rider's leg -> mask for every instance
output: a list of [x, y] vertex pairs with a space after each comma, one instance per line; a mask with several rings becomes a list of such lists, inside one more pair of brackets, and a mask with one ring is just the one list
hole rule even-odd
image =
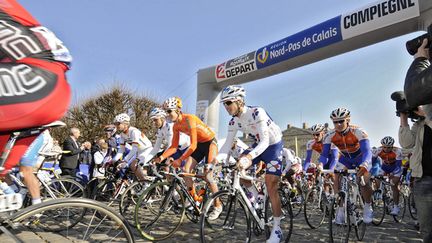
[[[197, 197], [195, 186], [192, 178], [190, 177], [184, 177], [185, 183], [188, 189], [190, 195], [191, 195], [196, 201]], [[193, 168], [195, 168], [197, 164], [197, 161], [194, 159], [190, 157], [186, 160], [186, 163], [184, 167], [183, 166], [183, 171], [186, 173], [192, 173]]]
[[140, 181], [144, 181], [145, 179], [145, 175], [142, 168], [138, 164], [138, 159], [135, 159], [130, 165], [131, 170], [135, 175], [138, 179]]
[[[206, 168], [205, 173], [205, 179], [208, 184], [211, 191], [214, 194], [218, 192], [218, 188], [216, 183], [214, 180], [213, 170], [215, 166], [217, 161], [216, 158], [218, 150], [217, 144], [216, 143], [212, 141], [209, 145], [208, 147], [208, 151], [206, 155], [206, 163], [208, 164], [212, 164], [212, 169], [207, 170]], [[220, 208], [222, 205], [221, 201], [219, 199], [215, 200], [215, 207]]]
[[34, 170], [32, 166], [20, 166], [20, 171], [22, 174], [24, 179], [24, 183], [27, 187], [29, 191], [32, 198], [32, 204], [36, 204], [41, 202], [40, 193], [39, 181], [33, 173], [33, 169]]
[[400, 177], [397, 175], [393, 175], [391, 181], [392, 179], [392, 183], [393, 199], [395, 204], [398, 205], [399, 203], [399, 195], [400, 195], [399, 191], [399, 187]]
[[281, 203], [278, 191], [279, 185], [280, 176], [270, 174], [266, 174], [265, 176], [265, 180], [266, 186], [269, 196], [271, 203], [273, 215], [275, 217], [280, 217], [282, 213], [281, 207]]

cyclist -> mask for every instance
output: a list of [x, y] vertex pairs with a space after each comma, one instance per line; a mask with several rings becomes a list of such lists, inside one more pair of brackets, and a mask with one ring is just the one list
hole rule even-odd
[[[310, 165], [313, 151], [317, 152], [321, 155], [323, 147], [323, 139], [325, 132], [325, 126], [321, 124], [314, 124], [310, 129], [312, 133], [313, 139], [308, 141], [306, 145], [307, 152], [306, 153], [306, 157], [303, 168], [304, 171], [307, 171]], [[318, 167], [320, 171], [324, 169], [329, 170], [333, 170], [336, 164], [339, 157], [339, 151], [337, 147], [333, 144], [331, 144], [331, 148], [328, 155], [321, 158]]]
[[[149, 114], [151, 120], [152, 120], [155, 127], [157, 129], [156, 140], [152, 150], [146, 158], [145, 164], [146, 163], [156, 156], [160, 156], [163, 152], [158, 152], [161, 150], [162, 146], [166, 149], [170, 147], [172, 142], [173, 134], [173, 123], [166, 121], [166, 113], [163, 109], [159, 108], [153, 108]], [[175, 160], [179, 158], [188, 148], [190, 144], [190, 138], [186, 135], [180, 132], [179, 147], [175, 154], [170, 157]], [[185, 161], [182, 161], [181, 167], [185, 166]]]
[[[174, 123], [173, 128], [173, 138], [170, 147], [160, 156], [155, 160], [156, 164], [174, 155], [177, 151], [179, 147], [181, 133], [187, 134], [190, 138], [190, 146], [180, 157], [172, 162], [173, 167], [180, 167], [182, 162], [190, 157], [193, 158], [184, 166], [183, 170], [187, 173], [190, 173], [197, 163], [204, 159], [205, 161], [205, 179], [212, 193], [216, 193], [218, 190], [217, 185], [213, 178], [213, 167], [216, 162], [217, 150], [217, 144], [214, 132], [196, 116], [191, 114], [183, 114], [181, 110], [182, 106], [182, 102], [180, 98], [176, 97], [171, 97], [164, 102], [163, 107], [167, 114], [168, 120]], [[223, 209], [220, 200], [216, 200], [214, 209], [209, 215], [208, 220], [214, 220], [219, 217]], [[192, 197], [197, 198], [195, 187], [191, 178], [186, 176], [185, 181]]]
[[[129, 167], [138, 179], [140, 181], [144, 181], [145, 177], [143, 170], [139, 165], [139, 161], [145, 161], [145, 160], [152, 148], [152, 145], [149, 139], [138, 129], [130, 125], [130, 117], [127, 113], [122, 113], [115, 116], [114, 123], [118, 131], [122, 133], [120, 134], [121, 138], [121, 144], [120, 149], [117, 153], [112, 160], [114, 162], [119, 161], [123, 155], [123, 163], [119, 164], [119, 168]], [[126, 144], [130, 144], [131, 148], [128, 154], [124, 156], [125, 148]]]
[[385, 136], [381, 141], [382, 146], [377, 149], [373, 155], [373, 157], [377, 157], [381, 158], [382, 164], [380, 172], [381, 176], [386, 174], [389, 175], [392, 182], [393, 199], [395, 203], [391, 212], [389, 213], [392, 215], [398, 215], [400, 210], [399, 205], [399, 187], [398, 189], [401, 173], [402, 175], [402, 150], [399, 148], [393, 146], [395, 141], [391, 136]]
[[[323, 149], [320, 158], [320, 162], [324, 162], [324, 158], [329, 158], [331, 146], [332, 142], [340, 151], [341, 155], [335, 167], [336, 170], [358, 169], [357, 178], [363, 177], [365, 184], [359, 183], [362, 196], [365, 201], [363, 215], [363, 221], [366, 223], [372, 223], [373, 211], [371, 205], [371, 200], [372, 190], [369, 184], [371, 163], [372, 155], [369, 139], [367, 133], [362, 129], [350, 124], [351, 120], [350, 111], [345, 108], [337, 108], [331, 112], [330, 118], [333, 122], [335, 129], [330, 131], [325, 135], [323, 143]], [[342, 223], [345, 217], [343, 208], [339, 206], [336, 216], [336, 223]], [[339, 190], [339, 175], [335, 173], [335, 178], [334, 182], [335, 186], [335, 196]]]
[[[2, 74], [0, 78], [0, 86], [5, 88], [0, 89], [0, 148], [3, 149], [9, 138], [9, 134], [13, 131], [44, 125], [60, 119], [67, 110], [70, 100], [70, 88], [64, 73], [69, 69], [72, 58], [68, 50], [58, 38], [51, 31], [44, 27], [35, 19], [19, 4], [14, 0], [1, 0], [0, 5], [0, 26], [2, 33], [0, 40], [0, 70]], [[12, 149], [4, 166], [7, 171], [17, 164], [37, 135], [19, 139]]]
[[228, 125], [228, 134], [225, 143], [221, 149], [221, 153], [227, 153], [230, 148], [238, 130], [240, 130], [244, 133], [249, 134], [254, 138], [255, 142], [252, 146], [252, 150], [248, 151], [241, 156], [239, 160], [239, 165], [240, 169], [246, 169], [252, 165], [264, 161], [266, 164], [266, 171], [265, 180], [271, 203], [274, 220], [271, 234], [267, 242], [279, 242], [282, 237], [282, 232], [280, 226], [280, 222], [282, 213], [281, 208], [281, 203], [278, 192], [279, 182], [282, 171], [282, 151], [283, 147], [282, 134], [280, 129], [269, 116], [263, 108], [246, 106], [244, 100], [246, 93], [243, 87], [232, 85], [223, 89], [221, 96], [221, 101], [227, 111], [232, 117]]

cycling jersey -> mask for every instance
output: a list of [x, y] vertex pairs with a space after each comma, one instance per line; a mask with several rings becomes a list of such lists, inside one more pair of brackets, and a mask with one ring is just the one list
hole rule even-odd
[[[190, 144], [189, 149], [178, 159], [184, 160], [191, 156], [198, 146], [199, 143], [206, 143], [215, 139], [215, 133], [205, 124], [196, 116], [191, 114], [182, 114], [174, 124], [173, 127], [173, 137], [171, 145], [162, 155], [163, 158], [167, 158], [174, 154], [177, 150], [180, 143], [180, 133], [184, 133], [190, 137]], [[214, 155], [216, 156], [212, 150], [212, 160]], [[207, 154], [206, 157], [210, 157], [210, 154]], [[216, 150], [217, 153], [217, 147]]]
[[[170, 148], [173, 136], [173, 128], [174, 124], [170, 122], [164, 121], [164, 122], [161, 128], [158, 128], [156, 136], [156, 141], [154, 145], [152, 150], [149, 155], [146, 159], [146, 162], [150, 161], [159, 151], [160, 150], [162, 145], [166, 148]], [[179, 146], [179, 150], [185, 151], [189, 146], [190, 144], [190, 138], [186, 135], [184, 133], [180, 133]], [[178, 158], [181, 156], [175, 156]]]
[[234, 138], [238, 130], [242, 131], [243, 133], [248, 134], [254, 139], [256, 145], [253, 150], [249, 153], [253, 159], [261, 154], [271, 145], [276, 144], [280, 142], [282, 138], [282, 134], [280, 128], [275, 124], [271, 118], [265, 111], [265, 110], [259, 107], [252, 107], [246, 106], [243, 110], [239, 117], [235, 116], [230, 120], [228, 127], [228, 131], [227, 138], [225, 142], [220, 151], [220, 153], [227, 154], [231, 147]]
[[350, 125], [345, 132], [338, 132], [334, 130], [329, 131], [325, 136], [323, 140], [323, 149], [320, 158], [320, 162], [324, 164], [326, 158], [329, 159], [330, 151], [332, 143], [338, 148], [342, 155], [341, 155], [337, 164], [347, 167], [349, 169], [353, 169], [362, 166], [370, 170], [372, 155], [370, 145], [367, 133], [362, 129], [356, 126]]
[[52, 147], [53, 147], [53, 139], [50, 134], [48, 130], [46, 130], [40, 134], [31, 144], [23, 156], [20, 160], [20, 166], [29, 166], [33, 167], [42, 163], [44, 159], [44, 155], [40, 155], [40, 153], [46, 153], [50, 152]]
[[[61, 118], [67, 110], [70, 99], [70, 87], [66, 80], [65, 74], [72, 59], [67, 49], [59, 39], [50, 31], [41, 25], [21, 6], [14, 0], [0, 0], [0, 71], [1, 75], [0, 82], [0, 133], [18, 130], [45, 125]], [[31, 143], [37, 137], [33, 136], [27, 138], [19, 139], [10, 154], [4, 166], [8, 169], [14, 166], [20, 159]], [[0, 145], [2, 149], [10, 136], [2, 134], [0, 138]]]
[[[308, 141], [306, 145], [306, 157], [303, 168], [304, 172], [305, 170], [306, 172], [310, 165], [312, 156], [312, 151], [315, 151], [321, 155], [322, 153], [323, 145], [322, 141], [318, 142], [317, 142], [313, 139], [309, 141]], [[322, 164], [324, 169], [328, 169], [332, 170], [336, 164], [339, 157], [339, 151], [335, 145], [331, 144], [330, 154], [326, 157], [318, 159], [326, 162]]]
[[301, 166], [300, 164], [296, 159], [294, 154], [291, 149], [283, 148], [282, 153], [282, 162], [283, 168], [282, 175], [287, 174], [287, 172], [291, 169], [295, 169], [295, 173], [297, 173], [301, 172]]
[[145, 161], [145, 159], [151, 151], [152, 145], [149, 139], [138, 129], [134, 127], [129, 127], [127, 131], [120, 134], [120, 142], [122, 145], [120, 149], [116, 155], [113, 159], [113, 161], [119, 160], [122, 155], [125, 151], [125, 145], [128, 144], [132, 147], [130, 152], [125, 156], [123, 160], [127, 162], [129, 165], [136, 159], [141, 161]]
[[402, 173], [402, 151], [400, 148], [394, 147], [391, 151], [387, 152], [385, 152], [381, 146], [374, 151], [373, 156], [373, 157], [377, 157], [381, 158], [382, 163], [381, 166], [381, 170], [388, 174], [392, 173], [395, 174], [399, 174], [399, 176], [401, 171]]
[[238, 130], [243, 132], [254, 138], [255, 142], [252, 146], [252, 150], [246, 150], [245, 153], [251, 155], [253, 164], [257, 164], [261, 161], [266, 162], [266, 173], [280, 176], [282, 172], [282, 150], [283, 148], [282, 133], [280, 129], [266, 112], [265, 110], [259, 107], [255, 107], [245, 106], [239, 117], [235, 116], [229, 121], [227, 139], [221, 149], [221, 153], [227, 154], [231, 147], [234, 138]]

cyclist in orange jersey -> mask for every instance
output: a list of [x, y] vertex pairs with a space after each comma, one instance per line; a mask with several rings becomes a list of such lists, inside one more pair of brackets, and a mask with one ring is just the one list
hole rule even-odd
[[[181, 98], [176, 97], [171, 97], [164, 102], [163, 107], [166, 111], [169, 119], [174, 123], [173, 128], [173, 137], [171, 145], [163, 154], [156, 159], [156, 164], [171, 156], [177, 151], [179, 143], [180, 132], [190, 136], [190, 147], [184, 152], [182, 156], [171, 163], [174, 167], [180, 167], [182, 161], [190, 157], [193, 159], [189, 162], [187, 162], [183, 169], [183, 172], [190, 173], [192, 168], [195, 168], [196, 164], [205, 159], [205, 179], [212, 193], [216, 193], [218, 190], [217, 186], [213, 178], [213, 169], [216, 159], [218, 149], [214, 132], [196, 116], [191, 114], [183, 114], [181, 110], [182, 106]], [[217, 219], [222, 211], [222, 204], [218, 199], [215, 203], [215, 208], [209, 216], [209, 220]], [[192, 179], [193, 178], [185, 177], [185, 181], [191, 195], [196, 199], [197, 197]]]

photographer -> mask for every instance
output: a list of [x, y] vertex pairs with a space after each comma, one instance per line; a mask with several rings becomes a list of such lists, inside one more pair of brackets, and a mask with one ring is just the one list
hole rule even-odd
[[[417, 208], [421, 234], [424, 242], [432, 242], [432, 125], [430, 108], [432, 104], [419, 106], [417, 111], [413, 112], [421, 117], [415, 122], [411, 128], [408, 123], [408, 112], [400, 112], [400, 119], [399, 140], [402, 147], [408, 149], [413, 148], [413, 153], [410, 160], [410, 166], [412, 170], [412, 176], [415, 180], [413, 190], [415, 203]], [[407, 83], [420, 82], [427, 84], [432, 82], [432, 68], [430, 68], [428, 42], [426, 38], [413, 57], [415, 58], [408, 71], [405, 83], [405, 93], [407, 93]], [[409, 97], [407, 96], [408, 105], [410, 103]]]

